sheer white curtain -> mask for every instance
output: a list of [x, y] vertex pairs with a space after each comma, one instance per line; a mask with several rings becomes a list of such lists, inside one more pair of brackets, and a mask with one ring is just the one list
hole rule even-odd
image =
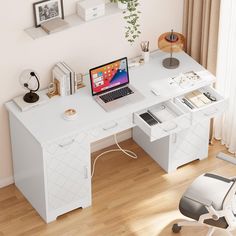
[[216, 87], [224, 96], [228, 98], [229, 105], [224, 115], [220, 117], [215, 119], [214, 126], [214, 135], [216, 139], [221, 140], [222, 144], [226, 145], [231, 153], [236, 153], [236, 0], [221, 0], [220, 21], [219, 30], [219, 34], [217, 64], [217, 69], [216, 74], [217, 80]]

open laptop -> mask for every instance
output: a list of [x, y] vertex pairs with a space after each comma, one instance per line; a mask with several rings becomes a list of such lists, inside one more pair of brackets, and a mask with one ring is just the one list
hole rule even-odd
[[110, 111], [118, 108], [128, 104], [137, 102], [143, 99], [143, 95], [132, 86], [129, 83], [128, 63], [126, 57], [114, 61], [91, 69], [90, 70], [90, 78], [92, 94], [94, 98], [106, 111]]

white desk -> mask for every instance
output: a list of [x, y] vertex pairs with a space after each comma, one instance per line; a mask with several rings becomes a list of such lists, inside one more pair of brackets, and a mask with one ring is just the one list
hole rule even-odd
[[[15, 184], [32, 205], [46, 222], [51, 222], [58, 216], [79, 207], [87, 207], [91, 205], [91, 176], [90, 143], [96, 141], [133, 127], [133, 138], [164, 169], [168, 172], [173, 171], [179, 166], [193, 160], [206, 158], [208, 153], [208, 142], [209, 120], [224, 109], [225, 100], [217, 94], [217, 102], [202, 109], [190, 110], [174, 98], [190, 91], [203, 87], [207, 90], [209, 85], [214, 81], [214, 77], [185, 53], [180, 53], [176, 55], [180, 60], [180, 67], [174, 70], [168, 70], [162, 67], [161, 63], [166, 54], [159, 52], [151, 55], [150, 62], [144, 65], [130, 70], [130, 81], [146, 98], [140, 102], [127, 105], [115, 111], [107, 113], [95, 102], [90, 94], [89, 79], [86, 80], [87, 86], [72, 96], [52, 98], [48, 103], [25, 112], [21, 112], [13, 102], [8, 102], [6, 106], [9, 113]], [[174, 121], [177, 125], [171, 128], [167, 128], [170, 122], [159, 127], [151, 127], [139, 118], [139, 113], [149, 107], [167, 101], [171, 106], [175, 106], [179, 114], [178, 120]], [[184, 89], [170, 83], [169, 78], [190, 70], [201, 71], [203, 80], [193, 86]], [[69, 108], [76, 108], [79, 112], [78, 120], [67, 121], [62, 118], [62, 112]], [[155, 85], [160, 88], [160, 97], [151, 92], [151, 87]]]

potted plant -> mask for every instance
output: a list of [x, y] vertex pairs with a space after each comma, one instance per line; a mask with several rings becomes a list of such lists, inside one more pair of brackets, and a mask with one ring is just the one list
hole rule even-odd
[[128, 42], [132, 43], [131, 44], [140, 36], [141, 32], [140, 33], [139, 17], [141, 12], [138, 9], [139, 4], [139, 0], [109, 0], [114, 3], [121, 3], [120, 8], [124, 9], [123, 10], [124, 18], [126, 21], [127, 25], [125, 26], [126, 32], [125, 31], [125, 36]]

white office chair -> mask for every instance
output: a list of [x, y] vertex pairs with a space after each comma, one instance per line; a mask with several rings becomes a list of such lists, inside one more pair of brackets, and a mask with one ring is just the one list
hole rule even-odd
[[196, 221], [185, 221], [179, 222], [173, 225], [172, 230], [175, 234], [181, 231], [182, 226], [199, 226], [206, 225], [210, 228], [206, 236], [211, 236], [218, 227], [226, 231], [228, 235], [232, 235], [230, 231], [234, 230], [236, 227], [236, 178], [232, 178], [228, 179], [214, 174], [207, 173], [200, 176], [191, 184], [182, 197], [179, 204], [179, 210], [183, 215], [195, 220]]

